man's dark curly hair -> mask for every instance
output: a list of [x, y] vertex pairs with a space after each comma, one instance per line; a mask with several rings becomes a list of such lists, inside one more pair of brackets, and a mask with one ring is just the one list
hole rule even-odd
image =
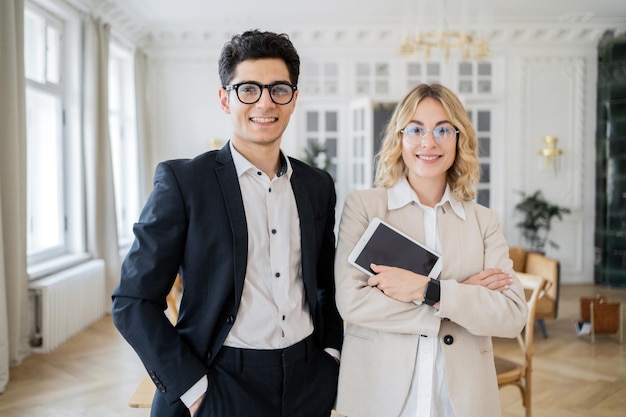
[[295, 48], [289, 38], [287, 34], [278, 34], [271, 32], [264, 32], [257, 30], [251, 30], [240, 34], [234, 35], [230, 41], [225, 44], [221, 52], [219, 60], [219, 75], [222, 86], [227, 86], [232, 80], [236, 66], [242, 61], [250, 59], [255, 59], [276, 58], [281, 59], [286, 63], [290, 77], [290, 81], [293, 85], [297, 85], [300, 68], [300, 58]]

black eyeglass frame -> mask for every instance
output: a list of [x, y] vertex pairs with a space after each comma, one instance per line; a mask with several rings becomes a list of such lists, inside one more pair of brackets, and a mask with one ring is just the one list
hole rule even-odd
[[[255, 104], [261, 99], [262, 95], [263, 89], [267, 89], [272, 102], [278, 105], [286, 105], [290, 103], [295, 95], [295, 91], [299, 88], [295, 85], [285, 82], [278, 82], [270, 84], [263, 84], [253, 81], [244, 82], [233, 84], [227, 86], [223, 86], [227, 92], [234, 90], [239, 101], [244, 104]], [[258, 97], [255, 101], [249, 102], [245, 102], [240, 98], [238, 90], [240, 86], [249, 84], [255, 85], [260, 88], [260, 93]], [[272, 88], [278, 85], [281, 85], [290, 87], [292, 92], [290, 99], [284, 103], [280, 103], [275, 100], [272, 93]]]

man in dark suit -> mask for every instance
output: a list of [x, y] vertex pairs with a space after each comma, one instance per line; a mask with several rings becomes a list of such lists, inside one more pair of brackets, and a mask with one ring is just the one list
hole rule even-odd
[[[220, 106], [232, 119], [232, 139], [220, 150], [208, 152], [190, 160], [176, 160], [160, 163], [156, 170], [153, 190], [134, 228], [135, 240], [123, 264], [120, 282], [113, 295], [113, 318], [116, 326], [136, 351], [157, 387], [150, 415], [161, 417], [203, 416], [220, 417], [328, 417], [335, 400], [343, 326], [335, 304], [334, 273], [334, 212], [336, 199], [333, 181], [329, 174], [284, 155], [280, 149], [282, 135], [296, 106], [300, 58], [288, 37], [269, 32], [251, 31], [233, 37], [223, 48], [218, 66], [223, 87], [219, 91]], [[178, 272], [183, 279], [183, 293], [177, 325], [173, 327], [164, 313], [167, 296]]]

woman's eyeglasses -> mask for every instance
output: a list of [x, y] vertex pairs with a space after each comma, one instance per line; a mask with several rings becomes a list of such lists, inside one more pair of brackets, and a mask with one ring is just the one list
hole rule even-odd
[[438, 126], [431, 130], [426, 129], [423, 127], [418, 125], [412, 124], [401, 130], [405, 138], [414, 143], [419, 143], [427, 138], [428, 134], [432, 133], [434, 140], [439, 144], [447, 142], [458, 137], [459, 130], [450, 124], [445, 123]]

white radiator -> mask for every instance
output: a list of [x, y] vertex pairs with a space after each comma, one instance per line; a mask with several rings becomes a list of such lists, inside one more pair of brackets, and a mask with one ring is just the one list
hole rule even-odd
[[105, 265], [103, 260], [93, 260], [52, 275], [36, 280], [30, 284], [29, 289], [34, 309], [34, 327], [31, 342], [34, 352], [45, 353], [50, 351], [103, 316], [105, 312]]

